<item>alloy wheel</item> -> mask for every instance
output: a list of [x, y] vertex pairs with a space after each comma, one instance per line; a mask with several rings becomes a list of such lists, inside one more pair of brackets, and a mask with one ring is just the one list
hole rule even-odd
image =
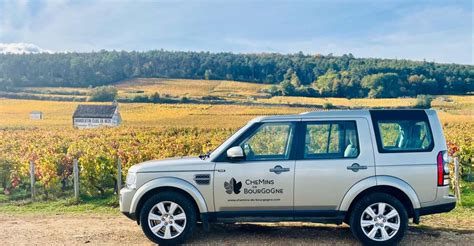
[[160, 238], [165, 239], [172, 239], [180, 235], [183, 231], [186, 226], [187, 217], [183, 209], [177, 203], [169, 201], [163, 201], [156, 204], [150, 211], [148, 215], [148, 223], [149, 227], [154, 234]]
[[360, 223], [362, 230], [366, 236], [372, 240], [377, 241], [386, 241], [390, 239], [396, 235], [400, 227], [400, 216], [397, 210], [392, 206], [386, 203], [382, 202], [378, 202], [371, 205], [366, 208], [363, 212], [360, 219]]

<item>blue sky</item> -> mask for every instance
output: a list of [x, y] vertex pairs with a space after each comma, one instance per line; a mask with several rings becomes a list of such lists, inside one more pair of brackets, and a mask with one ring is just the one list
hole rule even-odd
[[50, 51], [95, 51], [103, 49], [112, 50], [149, 50], [153, 49], [248, 53], [270, 52], [289, 53], [299, 52], [342, 55], [349, 52], [358, 57], [373, 57], [424, 60], [451, 63], [473, 64], [473, 14], [472, 1], [400, 1], [384, 0], [362, 1], [305, 1], [301, 0], [285, 1], [246, 1], [210, 1], [127, 1], [123, 0], [91, 1], [46, 1], [0, 0], [0, 43], [24, 43], [33, 44]]

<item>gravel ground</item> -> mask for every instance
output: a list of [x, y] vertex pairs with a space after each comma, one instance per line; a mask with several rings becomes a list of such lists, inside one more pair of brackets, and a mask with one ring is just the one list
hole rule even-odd
[[[81, 244], [104, 245], [152, 245], [143, 234], [140, 227], [134, 222], [121, 215], [105, 214], [48, 214], [44, 215], [32, 214], [13, 215], [0, 213], [0, 245], [72, 245]], [[257, 224], [212, 225], [211, 232], [207, 233], [198, 225], [193, 237], [189, 240], [189, 244], [212, 245], [234, 245], [239, 244], [264, 245], [359, 245], [353, 237], [347, 225], [334, 226], [306, 223], [264, 223]], [[402, 245], [474, 245], [474, 228], [461, 221], [456, 221], [464, 225], [459, 227], [453, 226], [451, 221], [445, 221], [451, 225], [444, 226], [442, 221], [436, 220], [436, 224], [431, 225], [430, 219], [423, 226], [410, 226]]]

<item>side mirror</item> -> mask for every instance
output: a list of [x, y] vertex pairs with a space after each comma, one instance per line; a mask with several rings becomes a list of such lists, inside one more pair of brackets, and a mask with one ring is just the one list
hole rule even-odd
[[245, 159], [245, 155], [243, 149], [239, 146], [234, 146], [227, 150], [227, 157], [231, 160], [241, 160]]

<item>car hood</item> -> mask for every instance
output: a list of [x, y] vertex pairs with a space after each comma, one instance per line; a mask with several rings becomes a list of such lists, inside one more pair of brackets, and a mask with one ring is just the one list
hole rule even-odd
[[142, 172], [163, 172], [194, 171], [214, 171], [214, 163], [210, 162], [209, 159], [203, 160], [197, 157], [179, 157], [177, 158], [172, 158], [160, 160], [153, 160], [144, 162], [130, 167], [129, 172], [141, 173]]

